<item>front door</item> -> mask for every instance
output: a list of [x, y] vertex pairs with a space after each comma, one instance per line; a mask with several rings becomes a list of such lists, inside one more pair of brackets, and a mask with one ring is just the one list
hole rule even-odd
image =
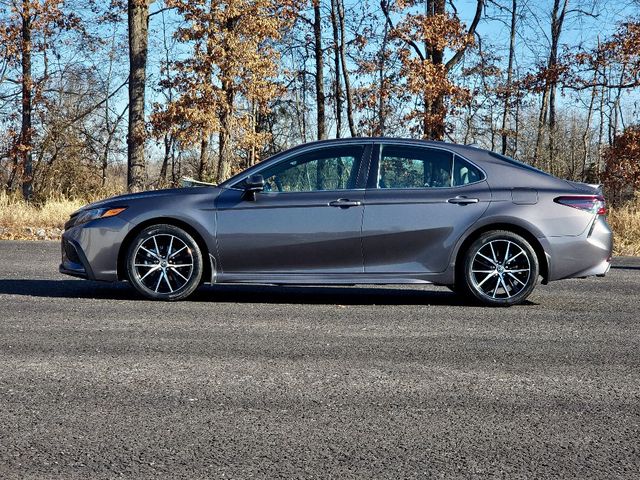
[[311, 277], [320, 274], [350, 274], [363, 272], [363, 260], [360, 235], [362, 222], [364, 191], [358, 184], [370, 146], [351, 144], [337, 147], [323, 147], [293, 155], [277, 162], [266, 164], [263, 169], [251, 173], [264, 175], [265, 189], [252, 200], [244, 193], [241, 182], [223, 191], [216, 201], [217, 221], [217, 237], [220, 260], [219, 270], [223, 276], [246, 276], [248, 280], [286, 279], [287, 275]]

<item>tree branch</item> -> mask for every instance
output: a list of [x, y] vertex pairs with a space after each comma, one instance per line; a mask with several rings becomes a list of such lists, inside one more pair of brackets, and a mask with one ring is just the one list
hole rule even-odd
[[[424, 55], [418, 46], [414, 41], [395, 29], [395, 27], [390, 17], [387, 0], [381, 0], [380, 3], [381, 8], [386, 19], [387, 24], [389, 25], [390, 29], [395, 30], [402, 40], [412, 47], [422, 62], [426, 59]], [[480, 3], [484, 0], [479, 0]]]
[[[470, 25], [468, 30], [467, 35], [474, 35], [478, 24], [482, 16], [482, 12], [484, 5], [484, 0], [477, 0], [477, 6], [476, 10], [475, 15]], [[459, 63], [463, 56], [467, 48], [467, 44], [458, 50], [454, 55], [445, 65], [446, 70], [449, 71]]]

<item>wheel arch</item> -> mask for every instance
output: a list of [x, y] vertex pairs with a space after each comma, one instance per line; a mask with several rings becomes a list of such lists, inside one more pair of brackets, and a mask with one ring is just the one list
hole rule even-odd
[[150, 226], [157, 225], [171, 225], [182, 229], [194, 238], [200, 249], [203, 257], [203, 277], [204, 281], [211, 279], [212, 273], [211, 262], [209, 258], [209, 250], [203, 237], [198, 230], [186, 222], [182, 220], [171, 217], [157, 217], [144, 220], [129, 231], [121, 244], [118, 252], [117, 267], [117, 275], [119, 280], [127, 280], [126, 256], [130, 246], [134, 239], [141, 231]]
[[458, 277], [462, 263], [461, 259], [471, 244], [473, 242], [483, 234], [490, 231], [499, 230], [506, 230], [521, 236], [529, 242], [535, 251], [538, 261], [541, 275], [543, 279], [542, 283], [545, 284], [549, 281], [549, 266], [546, 253], [542, 245], [536, 236], [528, 229], [520, 225], [509, 222], [497, 222], [487, 224], [480, 226], [467, 234], [458, 247], [455, 255], [454, 276]]

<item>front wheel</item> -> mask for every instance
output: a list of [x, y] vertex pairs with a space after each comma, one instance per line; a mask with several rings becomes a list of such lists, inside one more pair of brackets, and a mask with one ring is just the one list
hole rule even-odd
[[202, 277], [203, 267], [202, 253], [193, 237], [183, 230], [172, 225], [161, 224], [147, 227], [138, 234], [129, 247], [127, 258], [127, 271], [130, 282], [138, 292], [150, 299], [175, 301], [183, 299], [190, 295], [198, 286]]
[[456, 288], [483, 304], [491, 306], [509, 306], [521, 303], [530, 295], [538, 282], [539, 270], [539, 263], [533, 247], [521, 236], [509, 231], [492, 231], [483, 234], [471, 244], [464, 256], [464, 262]]

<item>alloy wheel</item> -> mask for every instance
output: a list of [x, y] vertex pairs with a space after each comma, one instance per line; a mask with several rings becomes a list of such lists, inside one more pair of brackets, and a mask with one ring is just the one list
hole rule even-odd
[[133, 271], [139, 283], [152, 292], [159, 294], [172, 294], [179, 291], [188, 285], [194, 271], [194, 257], [191, 248], [180, 238], [172, 234], [159, 233], [148, 238], [138, 245], [133, 258]]
[[498, 300], [509, 299], [519, 294], [529, 286], [532, 270], [528, 253], [519, 245], [513, 241], [505, 239], [497, 239], [488, 242], [478, 249], [472, 260], [470, 277], [472, 286], [481, 296], [491, 300]]

